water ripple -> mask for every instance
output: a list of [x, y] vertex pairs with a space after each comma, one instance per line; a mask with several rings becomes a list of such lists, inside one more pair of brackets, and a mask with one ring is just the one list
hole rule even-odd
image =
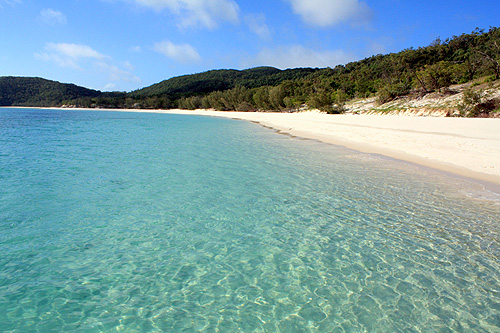
[[0, 180], [0, 331], [204, 331], [341, 332], [432, 331], [487, 332], [500, 330], [500, 250], [499, 207], [494, 201], [495, 194], [476, 184], [402, 163], [314, 142], [294, 140], [248, 123], [219, 119], [162, 115], [101, 113], [3, 110], [0, 117], [8, 117], [9, 126], [0, 127]]

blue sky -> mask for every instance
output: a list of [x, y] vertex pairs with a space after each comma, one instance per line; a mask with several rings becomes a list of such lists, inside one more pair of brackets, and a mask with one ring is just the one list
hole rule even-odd
[[214, 69], [242, 69], [260, 66], [274, 66], [282, 69], [300, 67], [332, 67], [365, 58], [375, 54], [395, 52], [411, 47], [427, 46], [438, 37], [444, 39], [472, 31], [477, 27], [488, 30], [490, 26], [500, 26], [500, 0], [422, 0], [418, 1], [388, 0], [137, 0], [0, 0], [0, 76], [36, 76], [104, 91], [129, 91], [141, 88], [175, 76], [196, 73]]

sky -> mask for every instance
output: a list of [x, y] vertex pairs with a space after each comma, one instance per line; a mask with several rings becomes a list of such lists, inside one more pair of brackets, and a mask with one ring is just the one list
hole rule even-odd
[[0, 76], [23, 76], [38, 77], [104, 91], [133, 91], [175, 76], [198, 73], [214, 69], [243, 69], [261, 66], [273, 66], [281, 69], [303, 67], [333, 67], [379, 54], [398, 52], [405, 49], [427, 46], [438, 38], [442, 40], [474, 30], [500, 26], [500, 0], [272, 0], [4, 0], [0, 0]]

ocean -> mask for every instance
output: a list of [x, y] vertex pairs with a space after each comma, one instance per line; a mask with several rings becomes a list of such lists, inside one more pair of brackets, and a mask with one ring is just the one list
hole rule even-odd
[[500, 332], [500, 197], [478, 183], [381, 156], [361, 153], [338, 146], [287, 136], [249, 122], [200, 116], [147, 113], [0, 108], [0, 331], [153, 332], [165, 331], [248, 332]]

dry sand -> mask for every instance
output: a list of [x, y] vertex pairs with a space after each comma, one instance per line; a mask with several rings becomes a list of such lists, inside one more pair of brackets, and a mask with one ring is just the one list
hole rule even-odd
[[304, 138], [315, 139], [324, 142], [343, 146], [367, 153], [374, 153], [415, 163], [467, 177], [500, 185], [500, 119], [427, 117], [394, 116], [382, 115], [329, 115], [317, 112], [283, 113], [239, 112], [224, 112], [205, 110], [189, 111], [177, 110], [157, 112], [225, 117], [256, 122], [275, 129], [283, 133]]

